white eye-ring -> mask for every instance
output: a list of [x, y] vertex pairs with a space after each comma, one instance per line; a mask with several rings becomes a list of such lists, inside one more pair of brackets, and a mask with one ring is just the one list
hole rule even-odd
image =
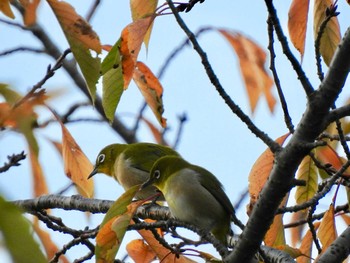
[[105, 159], [105, 154], [100, 154], [97, 159], [98, 159], [98, 163], [103, 163]]
[[159, 179], [161, 174], [159, 170], [156, 170], [154, 173], [154, 177], [157, 179]]

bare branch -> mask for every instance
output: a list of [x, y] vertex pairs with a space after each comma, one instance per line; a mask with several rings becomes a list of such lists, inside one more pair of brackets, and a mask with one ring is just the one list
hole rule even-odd
[[8, 162], [5, 162], [3, 166], [1, 167], [0, 168], [0, 173], [6, 172], [8, 170], [12, 167], [14, 166], [18, 166], [20, 165], [20, 161], [25, 159], [26, 158], [26, 154], [25, 156], [24, 151], [22, 151], [22, 152], [18, 154], [14, 154], [10, 156], [7, 156], [8, 160]]

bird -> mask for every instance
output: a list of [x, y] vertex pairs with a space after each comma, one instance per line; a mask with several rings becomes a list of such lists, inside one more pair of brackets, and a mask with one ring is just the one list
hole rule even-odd
[[236, 218], [234, 209], [219, 180], [210, 172], [204, 168], [190, 163], [178, 156], [164, 156], [155, 162], [150, 172], [150, 179], [142, 185], [141, 189], [146, 188], [151, 185], [153, 185], [160, 190], [163, 194], [167, 203], [172, 216], [180, 221], [191, 224], [201, 229], [211, 232], [223, 245], [227, 245], [227, 238], [232, 235], [231, 224], [232, 217]]
[[[151, 143], [143, 143], [124, 144], [112, 144], [108, 145], [101, 150], [97, 156], [93, 171], [89, 174], [88, 179], [98, 173], [103, 173], [114, 178], [124, 189], [125, 191], [134, 186], [135, 185], [142, 184], [148, 180], [150, 171], [155, 161], [161, 157], [169, 155], [180, 156], [176, 151], [169, 147]], [[136, 193], [135, 198], [138, 199], [144, 199], [156, 194], [156, 187], [150, 186]], [[157, 200], [160, 201], [164, 201], [164, 197], [160, 195]]]

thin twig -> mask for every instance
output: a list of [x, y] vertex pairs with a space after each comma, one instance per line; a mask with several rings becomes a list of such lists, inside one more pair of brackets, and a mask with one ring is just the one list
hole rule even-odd
[[269, 18], [275, 29], [277, 37], [281, 44], [283, 52], [286, 56], [292, 65], [292, 66], [298, 77], [303, 87], [305, 92], [308, 97], [314, 92], [314, 90], [300, 64], [291, 51], [289, 47], [287, 39], [281, 26], [279, 21], [275, 7], [273, 5], [272, 0], [265, 0], [269, 15]]
[[89, 22], [94, 14], [95, 14], [96, 11], [101, 2], [101, 0], [95, 0], [92, 6], [91, 6], [89, 11], [87, 15], [86, 16], [86, 20]]
[[285, 123], [288, 129], [291, 134], [294, 132], [294, 126], [288, 110], [288, 106], [283, 93], [280, 82], [277, 72], [275, 64], [275, 60], [276, 56], [274, 49], [274, 38], [273, 33], [274, 33], [272, 21], [270, 17], [269, 17], [267, 21], [268, 25], [268, 29], [269, 41], [268, 49], [270, 52], [270, 69], [272, 72], [274, 79], [275, 84], [277, 89], [281, 104], [283, 112], [284, 112], [284, 117]]
[[200, 57], [205, 70], [209, 79], [216, 89], [219, 94], [235, 115], [240, 118], [241, 121], [246, 124], [249, 130], [259, 138], [270, 148], [273, 153], [281, 149], [281, 146], [273, 140], [265, 133], [256, 126], [252, 121], [229, 96], [224, 89], [211, 66], [206, 54], [199, 44], [195, 35], [191, 32], [178, 13], [176, 8], [171, 0], [167, 0], [169, 6], [173, 12], [178, 24], [186, 34], [193, 46], [193, 47]]
[[10, 49], [0, 52], [0, 56], [4, 56], [12, 54], [18, 52], [22, 52], [27, 51], [25, 52], [42, 53], [46, 53], [45, 50], [36, 48], [28, 47], [16, 47], [18, 48], [14, 48]]
[[7, 156], [8, 162], [5, 162], [3, 166], [1, 167], [0, 168], [0, 173], [6, 172], [8, 170], [12, 167], [21, 165], [20, 164], [20, 161], [25, 159], [26, 157], [26, 155], [23, 150], [21, 153], [17, 154], [15, 154]]

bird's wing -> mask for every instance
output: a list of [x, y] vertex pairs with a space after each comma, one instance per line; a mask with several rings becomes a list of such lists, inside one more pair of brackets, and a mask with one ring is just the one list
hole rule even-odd
[[199, 180], [202, 186], [208, 190], [218, 201], [218, 202], [222, 204], [224, 208], [229, 215], [233, 215], [234, 214], [234, 210], [233, 206], [231, 202], [225, 193], [222, 185], [218, 179], [208, 171], [202, 167], [194, 166], [194, 170], [198, 171]]
[[[130, 160], [130, 166], [136, 169], [149, 173], [155, 161], [161, 157], [168, 155], [173, 155], [180, 156], [177, 152], [169, 147], [148, 143], [144, 143], [140, 144], [131, 144], [123, 153], [126, 159]], [[134, 160], [139, 160], [143, 159], [145, 160], [141, 162], [137, 162]], [[144, 154], [146, 156], [140, 156]]]

